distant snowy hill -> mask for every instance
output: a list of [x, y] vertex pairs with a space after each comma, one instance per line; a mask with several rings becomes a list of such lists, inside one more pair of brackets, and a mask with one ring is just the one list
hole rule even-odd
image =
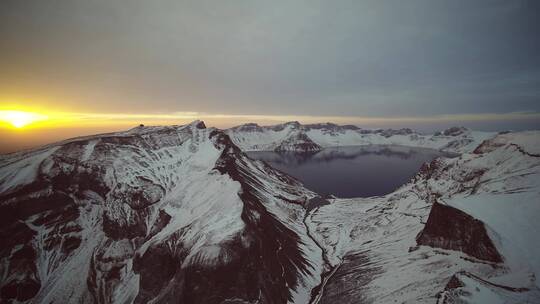
[[[540, 274], [540, 200], [540, 131], [499, 134], [480, 133], [456, 127], [433, 135], [421, 135], [409, 130], [363, 130], [353, 126], [286, 124], [270, 127], [249, 124], [223, 131], [195, 122], [185, 126], [139, 127], [127, 131], [72, 139], [37, 149], [0, 156], [0, 303], [410, 303], [539, 303], [540, 295], [537, 278]], [[453, 159], [440, 158], [424, 166], [410, 182], [387, 196], [358, 199], [325, 199], [304, 188], [300, 182], [260, 162], [249, 159], [241, 150], [315, 150], [321, 147], [378, 143], [409, 145], [464, 152]]]
[[290, 122], [272, 126], [260, 126], [254, 123], [246, 124], [228, 129], [224, 131], [231, 137], [232, 141], [244, 151], [317, 151], [326, 147], [369, 145], [377, 144], [386, 145], [399, 145], [430, 148], [450, 152], [470, 152], [484, 140], [493, 137], [496, 133], [474, 131], [461, 127], [455, 127], [430, 135], [424, 135], [409, 129], [381, 129], [375, 130], [363, 129], [350, 125], [342, 126], [330, 123], [303, 125], [297, 122]]

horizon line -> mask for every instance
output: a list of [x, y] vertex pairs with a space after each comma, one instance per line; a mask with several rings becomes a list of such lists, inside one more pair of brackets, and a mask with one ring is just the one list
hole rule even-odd
[[[531, 111], [500, 113], [473, 113], [451, 114], [441, 114], [418, 116], [359, 116], [321, 115], [273, 115], [251, 114], [231, 114], [196, 112], [173, 112], [169, 114], [161, 113], [140, 114], [136, 113], [63, 112], [52, 112], [48, 113], [36, 111], [35, 113], [42, 115], [43, 119], [32, 124], [34, 128], [41, 127], [68, 127], [128, 125], [148, 124], [155, 123], [159, 125], [184, 124], [196, 120], [209, 121], [221, 121], [220, 125], [224, 122], [231, 127], [248, 123], [281, 123], [295, 121], [305, 124], [316, 123], [327, 123], [360, 125], [365, 124], [381, 124], [386, 122], [391, 124], [404, 123], [433, 123], [456, 122], [480, 122], [499, 121], [540, 120], [540, 113]], [[2, 109], [0, 112], [13, 110]]]

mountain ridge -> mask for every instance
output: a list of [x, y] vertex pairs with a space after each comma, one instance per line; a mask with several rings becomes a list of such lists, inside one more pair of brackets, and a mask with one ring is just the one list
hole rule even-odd
[[[304, 212], [301, 204], [306, 198], [315, 194], [301, 187], [297, 182], [261, 163], [248, 159], [217, 129], [207, 129], [199, 121], [182, 127], [137, 128], [124, 132], [68, 141], [56, 146], [30, 152], [40, 155], [39, 159], [26, 158], [16, 154], [13, 162], [6, 161], [0, 170], [1, 198], [3, 219], [2, 234], [26, 233], [11, 243], [3, 244], [2, 265], [9, 269], [2, 278], [1, 297], [7, 301], [32, 299], [37, 302], [72, 301], [105, 303], [116, 302], [168, 302], [175, 297], [190, 302], [212, 302], [216, 299], [239, 298], [254, 300], [283, 302], [299, 297], [309, 297], [310, 286], [317, 283], [316, 264], [304, 255], [319, 250], [308, 238], [301, 220]], [[213, 292], [205, 291], [207, 283], [213, 286]], [[18, 165], [29, 170], [23, 171], [13, 169]], [[218, 274], [224, 271], [232, 275], [225, 277]], [[88, 275], [72, 277], [81, 272]], [[278, 247], [281, 253], [274, 254]]]
[[[424, 166], [411, 181], [388, 195], [362, 199], [323, 198], [303, 187], [299, 181], [258, 161], [250, 160], [226, 130], [207, 128], [200, 120], [184, 126], [148, 127], [140, 126], [127, 131], [83, 137], [4, 156], [0, 160], [1, 269], [0, 298], [7, 303], [24, 302], [138, 303], [149, 302], [246, 303], [352, 303], [358, 301], [384, 303], [407, 300], [419, 303], [477, 301], [487, 292], [495, 298], [517, 303], [525, 299], [539, 299], [540, 293], [535, 277], [540, 274], [539, 252], [531, 246], [540, 228], [533, 217], [540, 212], [536, 203], [540, 189], [539, 131], [495, 134], [473, 148], [471, 143], [459, 146], [463, 153], [454, 159], [440, 158]], [[432, 212], [454, 220], [462, 219], [459, 232], [437, 220]], [[440, 136], [461, 140], [468, 130], [454, 129]], [[481, 236], [483, 247], [468, 249], [467, 238]], [[454, 213], [437, 207], [436, 202], [459, 211]], [[283, 127], [281, 131], [301, 127], [294, 123]], [[506, 227], [504, 219], [511, 220], [515, 227]], [[321, 124], [317, 132], [328, 129], [328, 124]], [[346, 142], [335, 138], [330, 143]], [[436, 143], [447, 148], [448, 142]], [[409, 144], [425, 143], [419, 139]]]
[[430, 148], [448, 152], [462, 153], [471, 151], [484, 140], [493, 137], [497, 133], [475, 131], [462, 127], [454, 127], [432, 134], [422, 134], [408, 128], [394, 129], [364, 129], [351, 125], [339, 125], [331, 123], [311, 124], [303, 125], [296, 121], [269, 126], [260, 126], [254, 123], [245, 124], [224, 130], [231, 138], [235, 144], [245, 151], [282, 151], [313, 152], [329, 147], [367, 145], [376, 144], [399, 145]]

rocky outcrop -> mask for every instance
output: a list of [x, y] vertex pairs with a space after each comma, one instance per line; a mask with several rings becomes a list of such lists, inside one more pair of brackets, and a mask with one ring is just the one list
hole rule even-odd
[[298, 132], [284, 140], [280, 145], [275, 148], [275, 151], [279, 152], [283, 152], [287, 151], [292, 152], [313, 152], [320, 151], [322, 148], [318, 144], [314, 143], [312, 139], [304, 133]]
[[499, 263], [503, 261], [502, 257], [496, 248], [489, 236], [483, 223], [464, 212], [450, 206], [435, 202], [432, 207], [426, 224], [424, 228], [417, 237], [417, 244], [446, 249], [460, 251], [478, 259], [495, 263]]
[[540, 296], [540, 291], [536, 290], [531, 291], [529, 288], [516, 288], [493, 283], [481, 278], [478, 276], [466, 271], [460, 271], [450, 278], [443, 291], [438, 294], [437, 304], [451, 304], [472, 303], [477, 299], [483, 302], [488, 300], [500, 303], [532, 303]]

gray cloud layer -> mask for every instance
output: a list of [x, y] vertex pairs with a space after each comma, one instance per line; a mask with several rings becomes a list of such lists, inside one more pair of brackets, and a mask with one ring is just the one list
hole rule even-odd
[[540, 6], [538, 1], [479, 0], [475, 1], [380, 1], [84, 1], [5, 1], [0, 2], [0, 68], [0, 90], [16, 96], [23, 91], [37, 96], [44, 94], [89, 108], [106, 111], [193, 111], [219, 113], [388, 116], [527, 111], [540, 112]]

